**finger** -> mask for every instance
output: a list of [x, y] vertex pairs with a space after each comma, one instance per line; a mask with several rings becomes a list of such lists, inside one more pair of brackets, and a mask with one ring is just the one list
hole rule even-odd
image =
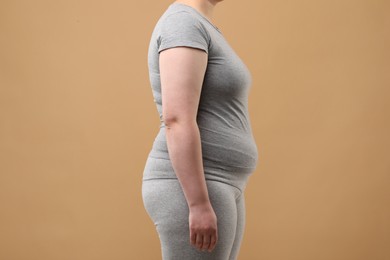
[[211, 237], [210, 235], [205, 235], [203, 238], [202, 250], [204, 251], [209, 249], [210, 245]]
[[196, 233], [190, 230], [190, 241], [191, 245], [194, 245], [195, 247], [196, 243]]
[[210, 245], [208, 250], [210, 253], [213, 249], [214, 250], [215, 247], [218, 239], [217, 234], [211, 236]]
[[203, 241], [203, 236], [201, 234], [197, 234], [196, 237], [196, 245], [195, 245], [197, 249], [201, 249]]

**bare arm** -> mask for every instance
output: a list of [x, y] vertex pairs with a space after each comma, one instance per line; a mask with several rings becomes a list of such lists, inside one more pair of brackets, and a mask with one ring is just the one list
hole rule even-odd
[[213, 250], [217, 241], [217, 231], [216, 216], [210, 202], [203, 170], [202, 153], [199, 129], [196, 120], [197, 113], [202, 85], [207, 64], [208, 55], [204, 51], [192, 48], [182, 47], [178, 47], [165, 50], [160, 53], [160, 72], [162, 91], [162, 99], [163, 119], [166, 126], [166, 134], [167, 144], [171, 161], [176, 174], [181, 185], [190, 211], [189, 219], [190, 229], [190, 242], [199, 249], [207, 250]]

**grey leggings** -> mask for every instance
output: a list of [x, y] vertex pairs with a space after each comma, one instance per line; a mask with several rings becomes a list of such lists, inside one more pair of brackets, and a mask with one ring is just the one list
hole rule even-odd
[[216, 247], [212, 252], [200, 251], [190, 244], [189, 227], [188, 219], [189, 213], [188, 207], [180, 184], [177, 179], [151, 179], [142, 181], [142, 197], [145, 208], [155, 226], [160, 239], [163, 260], [236, 260], [238, 255], [245, 228], [245, 206], [244, 193], [239, 189], [231, 185], [216, 181], [206, 180], [211, 203], [217, 216], [218, 234], [218, 241]]

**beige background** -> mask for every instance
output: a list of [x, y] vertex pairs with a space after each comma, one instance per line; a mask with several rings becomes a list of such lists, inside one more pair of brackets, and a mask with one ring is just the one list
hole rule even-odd
[[[97, 260], [160, 259], [159, 242], [152, 223], [144, 210], [141, 197], [141, 179], [144, 162], [158, 128], [159, 122], [148, 79], [146, 57], [150, 34], [156, 21], [171, 1], [140, 1], [0, 0], [0, 260]], [[255, 137], [260, 151], [259, 165], [247, 189], [247, 226], [239, 260], [390, 260], [390, 152], [390, 90], [390, 35], [389, 0], [359, 0], [229, 1], [219, 4], [215, 11], [215, 23], [251, 70], [254, 80], [250, 98], [250, 110]]]

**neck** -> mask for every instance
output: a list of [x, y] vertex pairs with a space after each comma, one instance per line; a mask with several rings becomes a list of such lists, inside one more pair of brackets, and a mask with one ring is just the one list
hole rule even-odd
[[213, 13], [214, 8], [217, 2], [218, 1], [212, 0], [177, 0], [174, 2], [179, 3], [180, 3], [188, 5], [196, 9], [211, 21], [212, 21]]

